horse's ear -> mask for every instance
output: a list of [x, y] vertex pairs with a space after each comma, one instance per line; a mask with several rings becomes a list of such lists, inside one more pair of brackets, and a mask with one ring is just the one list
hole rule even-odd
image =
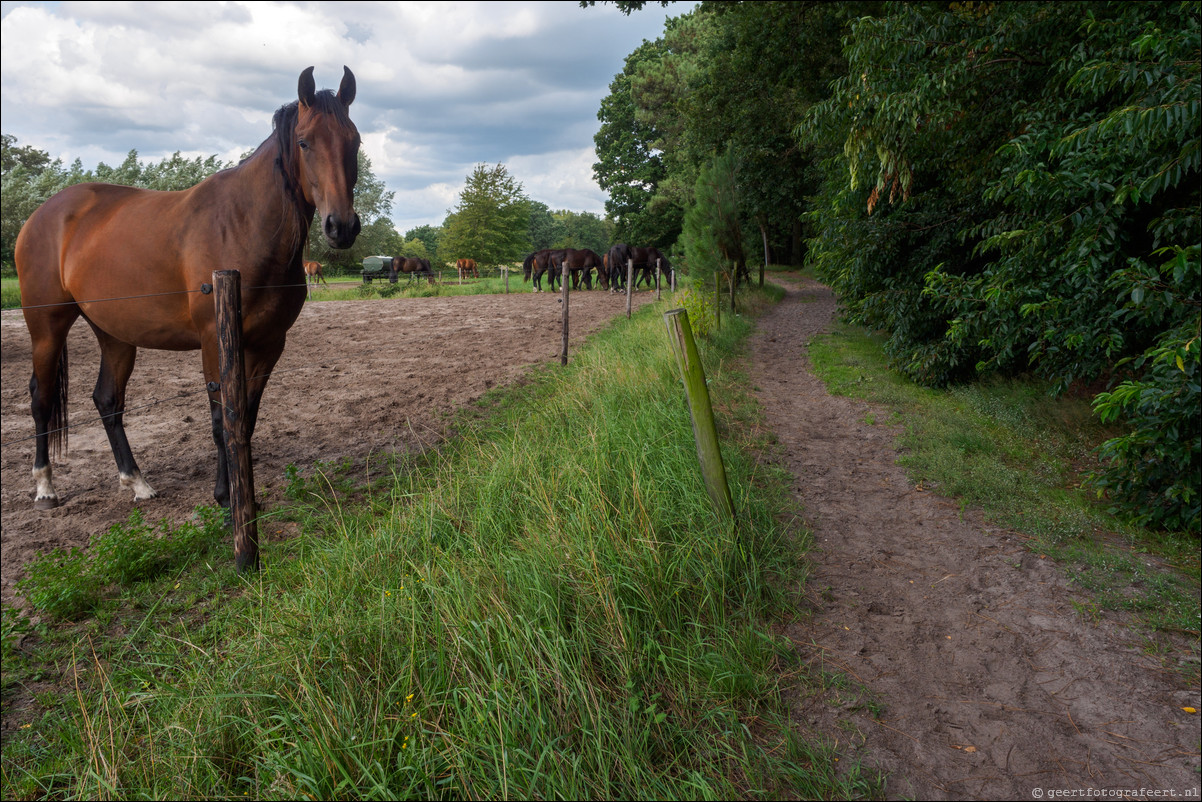
[[307, 108], [311, 106], [315, 101], [316, 87], [313, 75], [315, 67], [311, 66], [301, 73], [298, 84], [298, 98], [301, 105]]
[[355, 77], [350, 68], [344, 65], [344, 73], [337, 96], [344, 106], [349, 107], [355, 98], [356, 92], [356, 82]]

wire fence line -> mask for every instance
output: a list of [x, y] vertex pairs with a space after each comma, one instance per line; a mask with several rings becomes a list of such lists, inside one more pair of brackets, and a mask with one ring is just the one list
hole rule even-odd
[[[150, 409], [160, 405], [195, 397], [202, 394], [208, 394], [208, 388], [201, 390], [180, 393], [174, 396], [153, 401], [106, 415], [95, 416], [91, 413], [84, 411], [76, 413], [76, 417], [88, 416], [89, 422], [85, 424], [69, 424], [58, 429], [47, 430], [48, 435], [87, 427], [97, 420], [102, 424], [107, 419], [121, 415]], [[252, 379], [282, 375], [316, 369], [332, 370], [332, 367], [309, 365], [281, 370], [274, 370], [269, 374], [260, 374]], [[0, 448], [3, 448], [37, 439], [35, 434], [25, 437], [8, 440], [0, 443]]]
[[[4, 311], [19, 311], [88, 304], [96, 304], [110, 302], [169, 296], [173, 295], [210, 294], [212, 290], [211, 286], [206, 285], [199, 289], [191, 290], [184, 290], [96, 299], [84, 300], [74, 300], [57, 303], [12, 307]], [[249, 290], [276, 289], [307, 287], [309, 284], [286, 284], [282, 285], [267, 285], [249, 286], [242, 289]]]
[[[87, 416], [87, 423], [69, 423], [65, 426], [47, 431], [48, 435], [86, 428], [97, 423], [103, 426], [106, 420], [125, 414], [148, 410], [158, 406], [183, 400], [211, 392], [206, 387], [199, 390], [184, 392], [168, 398], [154, 400], [148, 403], [126, 408], [110, 414], [96, 416], [88, 411], [81, 411], [72, 416], [77, 418]], [[211, 294], [214, 288], [207, 284], [197, 289], [104, 298], [79, 301], [75, 300], [61, 303], [14, 307], [7, 311], [22, 311], [26, 309], [35, 309], [86, 304], [93, 304], [177, 295]], [[249, 381], [308, 370], [325, 367], [311, 364], [300, 367], [278, 370], [248, 378]], [[251, 290], [278, 290], [305, 287], [309, 286], [307, 282], [303, 284], [257, 285], [244, 288]], [[37, 434], [0, 442], [0, 449], [36, 440]], [[497, 268], [499, 274], [505, 268]]]
[[[47, 435], [65, 432], [75, 429], [85, 428], [98, 422], [103, 426], [106, 420], [129, 413], [147, 410], [165, 404], [209, 393], [208, 387], [204, 389], [180, 393], [169, 398], [159, 399], [134, 407], [129, 407], [107, 415], [101, 415], [97, 418], [90, 413], [84, 412], [77, 413], [76, 417], [87, 415], [90, 420], [87, 424], [75, 423], [47, 431]], [[92, 304], [176, 295], [207, 294], [212, 293], [212, 286], [206, 284], [199, 289], [114, 297], [79, 301], [75, 300], [61, 303], [14, 307], [11, 311], [22, 311], [26, 309], [37, 309], [85, 304]], [[277, 375], [313, 369], [313, 364], [301, 367], [278, 370], [248, 378], [251, 381]], [[259, 285], [244, 288], [257, 290], [307, 287], [307, 284]], [[38, 437], [34, 434], [24, 437], [0, 442], [0, 449], [34, 440]]]

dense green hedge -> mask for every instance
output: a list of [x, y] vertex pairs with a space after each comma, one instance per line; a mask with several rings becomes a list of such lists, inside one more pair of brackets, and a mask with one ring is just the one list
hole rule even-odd
[[854, 321], [888, 333], [887, 350], [898, 368], [919, 382], [937, 386], [991, 372], [1034, 372], [1053, 379], [1059, 390], [1100, 384], [1111, 389], [1094, 401], [1100, 416], [1126, 424], [1130, 432], [1101, 448], [1107, 467], [1092, 479], [1098, 489], [1147, 526], [1199, 530], [1199, 421], [1200, 225], [1199, 2], [1178, 3], [964, 4], [894, 4], [884, 15], [855, 22], [845, 51], [851, 67], [830, 100], [815, 108], [802, 134], [828, 147], [827, 180], [811, 218], [817, 232], [810, 258], [834, 288]]

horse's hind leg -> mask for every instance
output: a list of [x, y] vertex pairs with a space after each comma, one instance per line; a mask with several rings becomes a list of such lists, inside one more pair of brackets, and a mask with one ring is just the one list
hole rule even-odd
[[143, 478], [132, 454], [124, 428], [123, 417], [127, 382], [132, 372], [136, 355], [136, 347], [116, 340], [92, 326], [99, 340], [101, 351], [100, 369], [93, 395], [93, 400], [103, 422], [118, 469], [121, 486], [133, 490], [136, 501], [154, 498], [157, 494]]
[[31, 410], [35, 428], [35, 456], [32, 474], [35, 484], [34, 509], [48, 510], [59, 506], [60, 499], [53, 485], [50, 451], [61, 452], [67, 440], [66, 421], [68, 381], [67, 351], [65, 346], [67, 334], [78, 316], [78, 309], [72, 305], [60, 304], [46, 309], [25, 309], [25, 315], [32, 342], [33, 372], [30, 380]]
[[35, 456], [32, 474], [35, 485], [34, 508], [40, 510], [53, 509], [61, 503], [53, 484], [53, 473], [50, 457], [51, 445], [59, 452], [65, 433], [67, 374], [67, 357], [63, 339], [55, 343], [34, 345], [34, 371], [30, 379], [31, 411], [35, 427]]

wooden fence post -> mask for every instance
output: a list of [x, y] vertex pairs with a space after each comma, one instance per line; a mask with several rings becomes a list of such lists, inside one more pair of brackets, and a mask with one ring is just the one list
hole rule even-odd
[[632, 307], [633, 279], [634, 274], [633, 270], [633, 260], [628, 258], [628, 270], [626, 290], [627, 290], [626, 309], [627, 318], [630, 319], [631, 315]]
[[686, 309], [674, 309], [664, 313], [672, 347], [678, 362], [690, 410], [699, 461], [707, 491], [718, 515], [734, 521], [733, 504], [725, 472], [705, 376]]
[[223, 435], [230, 494], [230, 512], [234, 531], [235, 563], [239, 574], [259, 569], [256, 502], [254, 494], [253, 468], [246, 422], [247, 407], [244, 360], [241, 338], [242, 332], [242, 314], [240, 273], [234, 269], [213, 272], [214, 280], [220, 380], [220, 401], [222, 409]]
[[656, 299], [657, 301], [661, 300], [661, 260], [657, 258], [656, 263]]
[[508, 266], [502, 267], [504, 278], [505, 294], [509, 294], [509, 270]]
[[565, 258], [561, 266], [561, 276], [562, 332], [561, 364], [566, 366], [568, 359], [569, 325], [569, 285], [570, 281], [568, 260]]

